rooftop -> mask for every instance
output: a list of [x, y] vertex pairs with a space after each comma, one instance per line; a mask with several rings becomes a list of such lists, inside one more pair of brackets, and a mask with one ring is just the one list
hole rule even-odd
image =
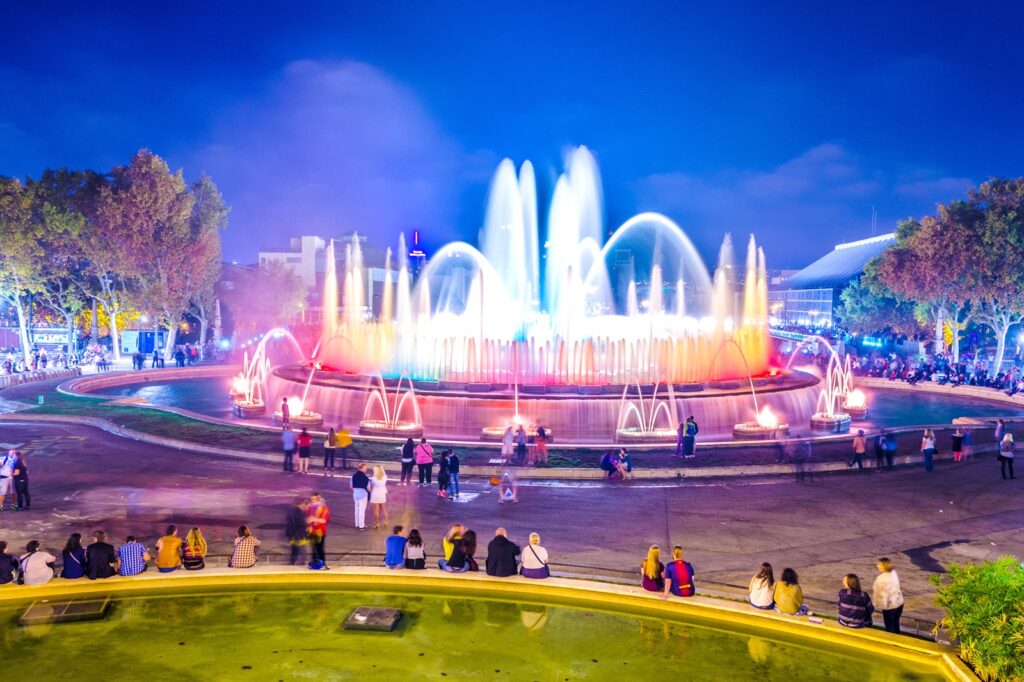
[[837, 244], [832, 251], [798, 272], [786, 281], [785, 286], [789, 289], [833, 289], [840, 288], [861, 274], [866, 264], [881, 254], [886, 248], [895, 243], [895, 233], [887, 234], [851, 242]]

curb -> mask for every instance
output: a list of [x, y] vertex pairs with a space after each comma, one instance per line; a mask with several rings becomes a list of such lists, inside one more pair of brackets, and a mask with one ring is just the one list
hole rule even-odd
[[[23, 412], [0, 415], [0, 420], [12, 423], [23, 422], [69, 424], [89, 426], [123, 438], [183, 451], [195, 452], [265, 464], [281, 464], [281, 454], [223, 448], [159, 436], [117, 425], [108, 420], [96, 417], [65, 415], [35, 415]], [[790, 464], [638, 469], [630, 477], [636, 480], [681, 480], [699, 478], [721, 478], [755, 476], [795, 476], [801, 473], [806, 474], [853, 471], [844, 461], [813, 463], [805, 465]], [[548, 468], [512, 467], [518, 480], [606, 480], [605, 472], [596, 468]], [[501, 475], [509, 469], [501, 466], [462, 465], [461, 472], [467, 475], [491, 477]], [[923, 456], [906, 454], [895, 457], [894, 466], [921, 465]], [[398, 462], [352, 458], [370, 466], [379, 465], [392, 472], [397, 471]], [[941, 453], [935, 456], [936, 461], [952, 460], [952, 454]], [[988, 448], [978, 447], [975, 454], [989, 452]], [[874, 463], [866, 461], [865, 470], [874, 469]]]

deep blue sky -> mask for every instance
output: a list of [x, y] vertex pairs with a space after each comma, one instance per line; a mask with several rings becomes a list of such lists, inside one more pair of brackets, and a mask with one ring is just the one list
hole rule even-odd
[[1024, 53], [1021, 49], [1024, 3], [905, 3], [836, 3], [375, 2], [354, 3], [179, 2], [175, 3], [20, 3], [3, 8], [0, 60], [0, 175], [34, 175], [49, 166], [109, 168], [145, 145], [193, 178], [203, 171], [213, 175], [233, 209], [224, 248], [228, 257], [254, 261], [256, 248], [302, 232], [334, 233], [356, 228], [389, 242], [401, 228], [422, 227], [430, 245], [456, 237], [476, 242], [490, 172], [502, 156], [534, 160], [547, 194], [569, 145], [587, 144], [601, 163], [609, 223], [618, 224], [639, 210], [661, 210], [680, 222], [704, 254], [713, 255], [724, 232], [754, 233], [765, 243], [771, 267], [801, 266], [840, 240], [870, 236], [872, 206], [878, 211], [878, 233], [892, 229], [897, 218], [924, 213], [991, 175], [1024, 175]]

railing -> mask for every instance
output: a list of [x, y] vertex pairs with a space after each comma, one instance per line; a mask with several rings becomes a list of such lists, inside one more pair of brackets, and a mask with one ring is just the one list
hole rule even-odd
[[[553, 577], [635, 586], [639, 584], [639, 568], [631, 570], [581, 564], [550, 562], [549, 566]], [[748, 594], [746, 586], [703, 580], [697, 575], [698, 594], [748, 605]], [[383, 554], [378, 552], [328, 552], [326, 556], [328, 565], [346, 567], [376, 568], [383, 566]], [[902, 633], [934, 641], [948, 643], [948, 633], [937, 629], [934, 621], [903, 614], [901, 622]], [[805, 596], [804, 600], [815, 616], [837, 620], [836, 602]], [[258, 566], [290, 566], [290, 554], [274, 552], [258, 552]], [[227, 568], [230, 555], [210, 554], [204, 559], [208, 567]], [[308, 557], [306, 552], [301, 552], [299, 565], [304, 566]], [[427, 569], [436, 568], [436, 561], [428, 558]]]

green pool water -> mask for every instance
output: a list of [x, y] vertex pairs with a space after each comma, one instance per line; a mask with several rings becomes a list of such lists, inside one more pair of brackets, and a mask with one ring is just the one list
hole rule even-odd
[[[574, 608], [507, 601], [327, 591], [254, 591], [233, 593], [118, 598], [103, 621], [20, 627], [15, 621], [27, 604], [0, 606], [0, 669], [5, 679], [72, 679], [78, 675], [111, 680], [368, 680], [623, 680], [834, 680], [881, 681], [942, 679], [930, 671], [899, 660], [811, 648], [761, 635], [728, 632], [698, 625]], [[397, 607], [407, 614], [395, 633], [361, 633], [343, 630], [341, 624], [351, 609], [363, 605]]]

